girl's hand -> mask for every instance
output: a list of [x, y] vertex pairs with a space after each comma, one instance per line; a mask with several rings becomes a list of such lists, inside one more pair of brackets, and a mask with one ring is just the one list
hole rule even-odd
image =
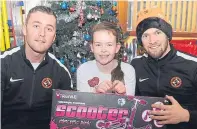
[[113, 83], [113, 85], [114, 89], [113, 89], [116, 93], [121, 94], [125, 94], [126, 92], [126, 88], [123, 82], [118, 80], [115, 80]]
[[95, 87], [95, 91], [98, 93], [107, 93], [107, 91], [112, 89], [113, 87], [112, 82], [107, 80], [105, 81], [104, 81], [97, 86]]

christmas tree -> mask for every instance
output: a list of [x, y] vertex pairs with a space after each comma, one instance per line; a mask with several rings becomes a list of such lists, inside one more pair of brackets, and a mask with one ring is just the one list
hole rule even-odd
[[52, 53], [68, 68], [71, 74], [73, 82], [74, 87], [76, 87], [76, 71], [79, 65], [89, 60], [90, 60], [94, 59], [93, 55], [91, 52], [89, 45], [89, 41], [91, 40], [91, 36], [88, 33], [88, 32], [92, 25], [93, 25], [101, 21], [108, 21], [116, 23], [118, 23], [118, 21], [116, 17], [117, 15], [117, 1], [103, 1], [99, 0], [95, 1], [85, 1], [80, 0], [76, 1], [52, 1], [47, 3], [49, 7], [51, 7], [54, 12], [56, 13], [57, 17], [57, 27], [56, 40], [51, 49]]

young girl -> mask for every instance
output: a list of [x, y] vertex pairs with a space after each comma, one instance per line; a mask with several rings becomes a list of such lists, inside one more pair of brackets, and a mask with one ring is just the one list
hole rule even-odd
[[121, 44], [121, 39], [120, 30], [116, 24], [109, 22], [105, 21], [97, 24], [93, 26], [90, 33], [92, 38], [91, 46], [91, 50], [94, 54], [95, 60], [89, 61], [81, 65], [77, 70], [77, 90], [79, 91], [86, 92], [109, 93], [116, 93], [121, 94], [134, 95], [135, 91], [135, 86], [136, 82], [135, 71], [133, 67], [129, 64], [122, 62], [121, 61], [122, 51], [119, 49], [122, 49]]

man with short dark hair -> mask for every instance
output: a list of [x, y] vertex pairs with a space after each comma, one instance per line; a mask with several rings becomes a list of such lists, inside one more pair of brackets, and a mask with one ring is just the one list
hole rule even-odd
[[49, 129], [50, 119], [51, 114], [52, 96], [52, 89], [57, 89], [72, 90], [72, 83], [70, 74], [66, 67], [48, 51], [56, 37], [56, 16], [50, 8], [43, 6], [36, 6], [29, 11], [27, 18], [26, 23], [23, 28], [23, 32], [25, 37], [25, 45], [20, 47], [13, 48], [9, 50], [4, 52], [0, 57], [1, 61], [1, 82], [2, 104], [2, 129]]

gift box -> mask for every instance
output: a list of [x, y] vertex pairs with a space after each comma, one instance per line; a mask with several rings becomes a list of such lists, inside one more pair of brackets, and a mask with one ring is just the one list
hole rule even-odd
[[151, 110], [159, 110], [157, 109], [152, 109], [150, 105], [154, 103], [163, 104], [164, 98], [149, 97], [127, 96], [112, 94], [105, 94], [89, 93], [73, 91], [57, 90], [53, 90], [53, 98], [51, 116], [50, 129], [132, 129], [136, 128], [151, 129], [156, 129], [158, 128], [163, 129], [166, 127], [163, 125], [159, 125], [156, 120], [151, 119], [148, 113]]

